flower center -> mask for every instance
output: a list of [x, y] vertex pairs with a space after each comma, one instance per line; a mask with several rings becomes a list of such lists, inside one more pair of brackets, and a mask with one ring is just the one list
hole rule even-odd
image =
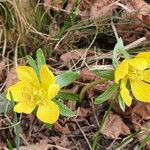
[[26, 98], [26, 99], [31, 101], [32, 102], [36, 103], [37, 105], [42, 104], [43, 104], [43, 99], [44, 99], [43, 95], [44, 97], [43, 90], [41, 87], [40, 89], [36, 88], [36, 89], [31, 87], [27, 87], [29, 88], [24, 89], [22, 93], [22, 96]]
[[32, 99], [34, 102], [35, 100], [37, 104], [40, 104], [43, 98], [42, 99], [43, 95], [42, 89], [38, 89], [40, 90], [34, 90], [32, 95]]
[[130, 79], [135, 80], [142, 80], [143, 78], [143, 70], [138, 70], [132, 67], [130, 67], [129, 70], [129, 74], [128, 75]]

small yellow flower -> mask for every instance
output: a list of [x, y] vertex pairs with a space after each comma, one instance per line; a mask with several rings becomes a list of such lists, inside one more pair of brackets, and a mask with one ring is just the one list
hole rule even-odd
[[121, 80], [120, 90], [120, 94], [127, 106], [130, 106], [132, 102], [132, 97], [131, 99], [130, 93], [126, 86], [127, 82], [128, 81], [129, 81], [131, 88], [132, 93], [137, 100], [144, 102], [150, 102], [150, 52], [141, 52], [134, 58], [130, 59], [126, 59], [121, 62], [121, 64], [119, 64], [115, 72], [115, 82], [117, 83]]
[[30, 114], [37, 106], [37, 118], [43, 122], [52, 124], [56, 122], [59, 116], [59, 109], [58, 105], [54, 102], [52, 100], [57, 94], [58, 93], [60, 89], [59, 85], [56, 84], [56, 81], [54, 76], [52, 72], [48, 69], [47, 65], [43, 65], [40, 70], [39, 75], [40, 73], [40, 80], [39, 80], [37, 75], [33, 69], [33, 68], [26, 66], [19, 66], [17, 69], [17, 73], [19, 81], [8, 89], [7, 96], [7, 97], [11, 101], [10, 94], [11, 91], [14, 101], [18, 103], [14, 106], [14, 111], [18, 113], [23, 113]]

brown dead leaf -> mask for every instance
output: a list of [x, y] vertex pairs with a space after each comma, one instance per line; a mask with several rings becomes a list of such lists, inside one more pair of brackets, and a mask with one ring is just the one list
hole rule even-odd
[[0, 82], [2, 82], [5, 76], [4, 72], [6, 63], [6, 58], [4, 58], [0, 63]]
[[150, 31], [139, 21], [138, 20], [135, 16], [135, 18], [132, 16], [128, 16], [126, 17], [122, 17], [124, 21], [120, 21], [117, 26], [117, 29], [119, 34], [123, 39], [123, 41], [127, 44], [131, 43], [139, 39], [140, 38], [142, 37], [140, 36], [144, 36], [148, 39], [150, 39]]
[[92, 5], [95, 1], [96, 0], [81, 0], [80, 6], [80, 10], [83, 11], [90, 9]]
[[48, 10], [49, 6], [50, 7], [52, 0], [44, 0], [44, 6], [45, 10]]
[[53, 37], [55, 37], [58, 33], [60, 30], [60, 29], [56, 22], [52, 22], [54, 23], [51, 23], [50, 30], [50, 35]]
[[67, 6], [65, 7], [66, 11], [69, 11], [67, 12], [71, 11], [72, 7], [73, 9], [74, 1], [70, 0], [67, 1]]
[[[29, 146], [20, 146], [19, 149], [22, 150], [33, 150], [31, 149], [36, 150], [41, 150], [42, 147], [42, 150], [48, 150], [49, 146], [48, 147], [49, 144], [44, 142], [42, 139], [42, 143], [37, 143], [39, 144], [33, 145], [33, 144]], [[14, 150], [16, 150], [15, 148]]]
[[[89, 15], [91, 6], [92, 6], [95, 0], [81, 0], [79, 6], [80, 7], [76, 9], [76, 12], [80, 17], [81, 15], [81, 19], [84, 20], [89, 18], [90, 16]], [[68, 1], [67, 5], [65, 9], [66, 9], [66, 11], [70, 12], [72, 9], [75, 2], [76, 1], [69, 0]]]
[[99, 84], [93, 87], [88, 91], [87, 92], [88, 98], [90, 99], [96, 95], [97, 94], [99, 94], [107, 90], [112, 84], [112, 82], [108, 81], [108, 82], [103, 83], [105, 84]]
[[75, 64], [84, 54], [84, 52], [80, 51], [71, 51], [66, 53], [65, 53], [61, 55], [60, 60], [66, 67], [71, 68], [71, 66]]
[[78, 108], [77, 117], [83, 118], [86, 117], [90, 114], [92, 113], [88, 110], [90, 109], [80, 107]]
[[55, 130], [62, 133], [63, 134], [70, 134], [71, 133], [67, 125], [65, 127], [63, 126], [57, 121], [54, 125], [54, 130]]
[[[131, 117], [133, 125], [135, 129], [136, 130], [143, 129], [144, 127], [145, 131], [146, 132], [137, 135], [137, 140], [138, 138], [139, 142], [143, 142], [144, 139], [149, 135], [150, 135], [150, 104], [148, 103], [142, 103], [138, 102], [134, 107], [131, 113]], [[148, 142], [146, 146], [148, 150], [149, 148], [150, 150], [150, 142], [148, 145]]]
[[[144, 123], [142, 127], [146, 129], [145, 132], [137, 135], [137, 139], [140, 140], [138, 141], [142, 143], [145, 138], [150, 135], [150, 120], [148, 120], [148, 121]], [[149, 150], [150, 148], [150, 143], [147, 142], [146, 145], [146, 149], [144, 150]]]
[[87, 68], [83, 68], [80, 73], [80, 78], [83, 82], [87, 82], [92, 81], [99, 79], [97, 76], [88, 69]]
[[[56, 145], [49, 144], [49, 141], [47, 140], [41, 140], [40, 143], [37, 143], [33, 145], [33, 144], [29, 146], [22, 146], [21, 145], [20, 150], [49, 150], [54, 148], [59, 149], [65, 149], [63, 147], [66, 147], [65, 146], [64, 144], [62, 148], [60, 145], [59, 147], [60, 144], [56, 144]], [[64, 140], [66, 140], [65, 137]], [[58, 141], [60, 142], [59, 139]]]
[[91, 18], [102, 17], [104, 18], [112, 15], [114, 9], [118, 7], [115, 5], [114, 4], [115, 0], [97, 0], [92, 6], [90, 12], [90, 16]]
[[7, 145], [1, 141], [0, 144], [0, 150], [8, 150], [7, 147]]
[[63, 4], [63, 0], [44, 0], [44, 7], [46, 11], [50, 9], [48, 8], [51, 8], [56, 11], [60, 11], [58, 10], [61, 9]]
[[137, 17], [142, 21], [148, 25], [150, 25], [150, 5], [143, 0], [137, 0], [139, 1], [135, 0], [131, 0], [130, 3], [132, 7], [133, 7], [136, 12]]
[[11, 85], [15, 84], [18, 80], [15, 66], [13, 66], [10, 70], [8, 74], [6, 79], [6, 83], [5, 90], [7, 90]]
[[81, 85], [79, 84], [74, 85], [71, 89], [71, 92], [76, 93], [80, 91]]
[[143, 123], [147, 121], [148, 120], [150, 120], [150, 104], [146, 103], [142, 103], [138, 102], [134, 107], [131, 113], [131, 116], [132, 122], [135, 128], [138, 129], [142, 127]]
[[[69, 141], [66, 135], [62, 135], [61, 139], [60, 137], [57, 143], [55, 144], [60, 146], [63, 147], [70, 147], [68, 146], [72, 143], [70, 142]], [[59, 142], [59, 143], [58, 144], [58, 142]]]
[[130, 0], [132, 1], [127, 1], [125, 2], [125, 6], [131, 10], [132, 10], [131, 12], [125, 11], [123, 11], [121, 18], [121, 19], [118, 23], [116, 27], [119, 34], [123, 39], [123, 41], [127, 43], [128, 44], [135, 41], [143, 36], [144, 36], [148, 39], [150, 39], [150, 28], [148, 27], [150, 24], [150, 5], [145, 2], [142, 0], [136, 1], [138, 0]]
[[121, 117], [119, 115], [115, 114], [112, 112], [111, 111], [105, 121], [101, 131], [101, 133], [105, 135], [109, 138], [113, 139], [117, 139], [120, 135], [126, 135], [130, 134], [130, 130], [127, 125], [123, 122]]

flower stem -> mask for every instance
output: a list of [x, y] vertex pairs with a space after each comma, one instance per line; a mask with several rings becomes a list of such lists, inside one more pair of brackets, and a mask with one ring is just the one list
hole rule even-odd
[[98, 84], [104, 83], [104, 82], [108, 80], [104, 79], [99, 79], [97, 80], [92, 82], [84, 86], [81, 91], [79, 95], [79, 103], [81, 103], [84, 98], [87, 91], [91, 88]]
[[[16, 150], [19, 150], [20, 144], [20, 132], [19, 134], [20, 123], [18, 123], [18, 119], [17, 114], [15, 111], [14, 113], [13, 116], [14, 114], [13, 124], [15, 124], [14, 128], [15, 136], [16, 134], [15, 140], [16, 146]], [[12, 93], [10, 91], [10, 96], [14, 106], [15, 106], [15, 103], [14, 102]]]
[[108, 109], [105, 113], [103, 117], [102, 122], [101, 122], [98, 130], [95, 134], [93, 138], [93, 141], [92, 150], [95, 150], [97, 141], [99, 136], [100, 139], [99, 135], [103, 126], [104, 123], [109, 113], [114, 105], [115, 102], [117, 98], [117, 96], [112, 102]]

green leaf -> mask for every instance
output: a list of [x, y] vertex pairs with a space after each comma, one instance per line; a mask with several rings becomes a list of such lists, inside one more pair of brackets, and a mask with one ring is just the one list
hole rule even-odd
[[56, 100], [53, 101], [58, 105], [60, 110], [60, 114], [67, 117], [75, 117], [75, 113], [72, 111], [66, 106], [62, 103]]
[[[139, 147], [139, 150], [144, 150], [146, 145], [149, 145], [150, 143], [150, 135], [145, 135], [145, 137], [141, 143]], [[148, 132], [148, 127], [147, 130]]]
[[112, 80], [114, 80], [114, 70], [96, 70], [98, 69], [91, 71], [96, 74], [96, 75], [105, 79]]
[[45, 123], [46, 127], [51, 130], [53, 125], [54, 124]]
[[11, 142], [7, 139], [6, 138], [7, 142], [7, 147], [10, 149], [8, 150], [13, 150], [13, 147]]
[[42, 49], [39, 48], [36, 52], [36, 53], [37, 64], [40, 71], [41, 66], [45, 64], [46, 64], [45, 56], [44, 55]]
[[119, 101], [119, 105], [123, 112], [124, 110], [125, 112], [125, 104], [120, 94], [119, 95], [118, 97]]
[[111, 98], [111, 97], [114, 93], [119, 87], [119, 85], [115, 83], [113, 83], [111, 87], [109, 87], [106, 91], [96, 98], [94, 104], [101, 104], [106, 101], [110, 98]]
[[59, 92], [57, 96], [55, 97], [63, 100], [65, 100], [78, 101], [79, 99], [78, 95], [71, 92]]
[[39, 72], [39, 71], [36, 63], [34, 59], [29, 55], [25, 56], [27, 57], [28, 64], [34, 69], [38, 76]]
[[129, 53], [125, 50], [124, 45], [122, 39], [123, 38], [119, 38], [114, 48], [113, 53], [112, 63], [115, 68], [117, 67], [119, 63], [118, 58], [119, 55], [125, 56], [123, 57], [127, 59], [129, 58], [130, 58], [130, 57]]
[[77, 79], [79, 78], [79, 73], [75, 72], [66, 72], [60, 75], [56, 76], [56, 79], [57, 83], [61, 88], [68, 85], [72, 83]]
[[2, 2], [0, 2], [0, 13], [1, 17], [4, 17], [5, 23], [5, 27], [7, 27], [9, 29], [14, 27], [16, 22], [14, 16], [13, 12], [12, 11], [9, 7], [10, 6], [6, 4], [8, 3]]
[[0, 94], [0, 114], [3, 113], [7, 113], [13, 110], [13, 106], [14, 106], [12, 102], [12, 101], [7, 100], [7, 99], [4, 94]]

